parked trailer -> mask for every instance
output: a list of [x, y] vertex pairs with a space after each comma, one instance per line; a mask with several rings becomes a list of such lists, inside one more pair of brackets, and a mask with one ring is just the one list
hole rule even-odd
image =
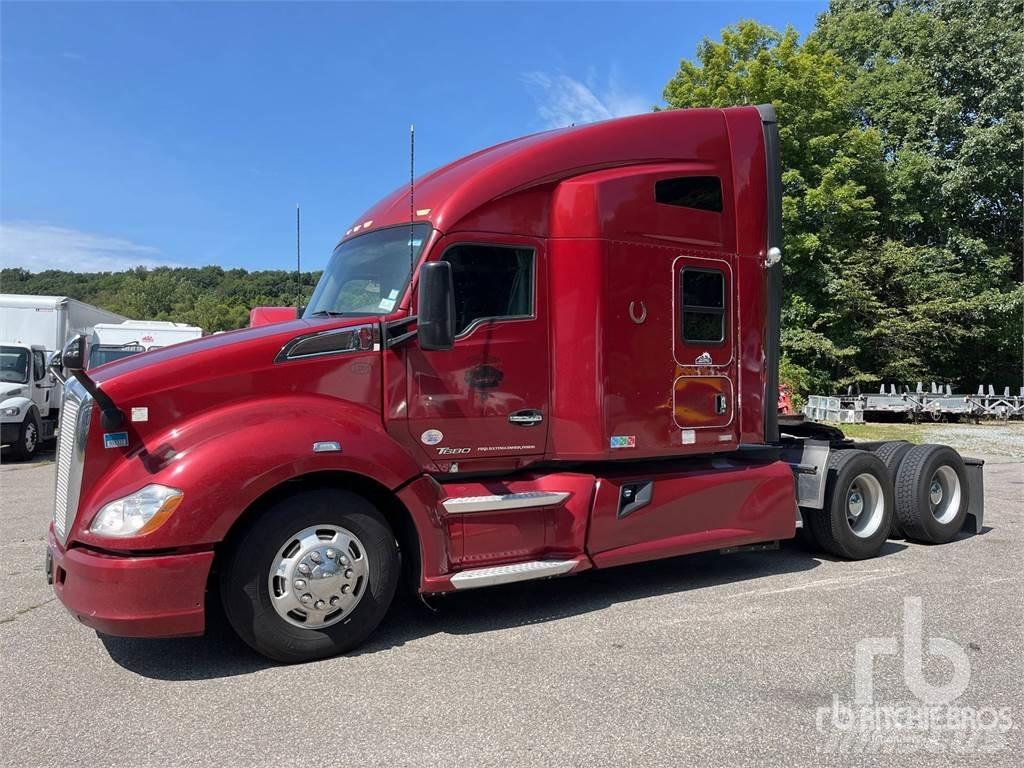
[[18, 459], [27, 459], [34, 455], [42, 442], [52, 439], [57, 429], [62, 392], [60, 381], [46, 371], [50, 356], [60, 349], [75, 333], [89, 333], [97, 323], [125, 320], [121, 316], [67, 297], [8, 294], [0, 294], [0, 442], [10, 447], [10, 457]]
[[301, 320], [235, 331], [83, 371], [83, 339], [69, 343], [62, 360], [75, 373], [64, 394], [76, 424], [60, 436], [55, 511], [47, 542], [55, 594], [80, 621], [107, 634], [157, 636], [202, 633], [209, 589], [217, 590], [229, 621], [244, 642], [273, 659], [303, 662], [360, 645], [387, 612], [403, 570], [422, 597], [711, 550], [763, 549], [806, 526], [817, 547], [842, 558], [876, 556], [896, 523], [907, 537], [939, 544], [982, 524], [981, 465], [944, 446], [885, 443], [862, 448], [828, 426], [781, 420], [777, 413], [781, 274], [781, 182], [775, 114], [770, 106], [668, 111], [553, 131], [497, 145], [433, 172], [378, 203], [345, 231]]
[[95, 326], [88, 345], [89, 369], [129, 356], [202, 337], [204, 332], [201, 327], [167, 321], [143, 321], [129, 320], [122, 323], [100, 323]]
[[954, 394], [950, 385], [931, 384], [930, 391], [926, 391], [922, 384], [918, 383], [915, 389], [890, 385], [888, 389], [883, 385], [878, 394], [834, 396], [810, 395], [802, 412], [810, 420], [837, 423], [861, 423], [883, 415], [898, 414], [913, 420], [927, 419], [938, 421], [961, 417], [974, 419], [993, 418], [1005, 420], [1024, 417], [1024, 387], [1015, 395], [1010, 395], [1010, 387], [1005, 387], [1002, 395], [997, 395], [994, 386], [980, 386], [976, 395]]

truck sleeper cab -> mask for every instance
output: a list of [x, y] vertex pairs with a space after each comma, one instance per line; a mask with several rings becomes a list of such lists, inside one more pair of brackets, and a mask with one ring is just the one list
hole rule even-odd
[[717, 549], [728, 550], [791, 538], [805, 523], [818, 547], [848, 559], [874, 556], [892, 533], [936, 543], [953, 539], [968, 518], [980, 528], [981, 467], [944, 447], [889, 443], [855, 447], [835, 430], [799, 423], [779, 425], [776, 413], [781, 229], [777, 126], [771, 107], [668, 111], [544, 133], [494, 146], [430, 173], [377, 203], [344, 233], [302, 319], [218, 335], [106, 365], [92, 377], [81, 370], [82, 341], [69, 343], [62, 362], [75, 376], [65, 387], [54, 518], [47, 543], [56, 594], [79, 620], [105, 633], [145, 636], [201, 634], [208, 592], [218, 589], [228, 620], [245, 642], [270, 658], [288, 662], [325, 657], [357, 646], [381, 622], [404, 572], [424, 596]]

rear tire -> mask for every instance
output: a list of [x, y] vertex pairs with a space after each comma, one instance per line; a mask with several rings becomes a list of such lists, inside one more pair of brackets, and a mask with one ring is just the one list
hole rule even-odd
[[876, 556], [888, 537], [893, 513], [893, 492], [891, 480], [883, 462], [874, 454], [859, 450], [839, 450], [831, 453], [826, 470], [826, 488], [824, 509], [820, 510], [806, 510], [805, 518], [818, 545], [827, 552], [838, 557], [855, 560], [865, 559]]
[[915, 446], [908, 451], [898, 469], [895, 486], [896, 514], [901, 528], [907, 537], [925, 543], [938, 544], [950, 542], [961, 530], [966, 515], [970, 489], [966, 470], [962, 457], [953, 449], [944, 445], [926, 444]]
[[359, 645], [379, 625], [392, 601], [399, 578], [400, 562], [395, 536], [381, 513], [366, 499], [351, 492], [335, 489], [308, 490], [280, 500], [265, 510], [228, 551], [220, 579], [221, 598], [228, 621], [240, 638], [256, 651], [272, 659], [287, 663], [310, 661], [342, 653]]
[[[894, 441], [882, 444], [874, 452], [884, 463], [889, 473], [892, 482], [894, 486], [898, 469], [908, 451], [913, 447], [912, 443], [905, 441]], [[903, 538], [903, 533], [899, 526], [898, 515], [893, 514], [889, 537], [894, 538]]]

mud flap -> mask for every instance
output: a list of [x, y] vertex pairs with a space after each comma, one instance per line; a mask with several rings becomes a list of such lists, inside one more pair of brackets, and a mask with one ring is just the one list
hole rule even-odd
[[962, 457], [967, 471], [969, 490], [969, 495], [967, 512], [962, 529], [977, 534], [982, 532], [984, 520], [984, 489], [983, 472], [984, 460], [975, 458]]

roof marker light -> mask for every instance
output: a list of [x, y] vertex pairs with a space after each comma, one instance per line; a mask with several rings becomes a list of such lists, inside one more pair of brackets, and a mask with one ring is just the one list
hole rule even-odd
[[367, 221], [362, 224], [362, 225], [364, 229], [369, 228], [373, 224], [373, 220], [367, 220]]
[[416, 211], [416, 215], [419, 216], [425, 216], [429, 215], [432, 209], [428, 208], [423, 208], [425, 209], [419, 209]]

